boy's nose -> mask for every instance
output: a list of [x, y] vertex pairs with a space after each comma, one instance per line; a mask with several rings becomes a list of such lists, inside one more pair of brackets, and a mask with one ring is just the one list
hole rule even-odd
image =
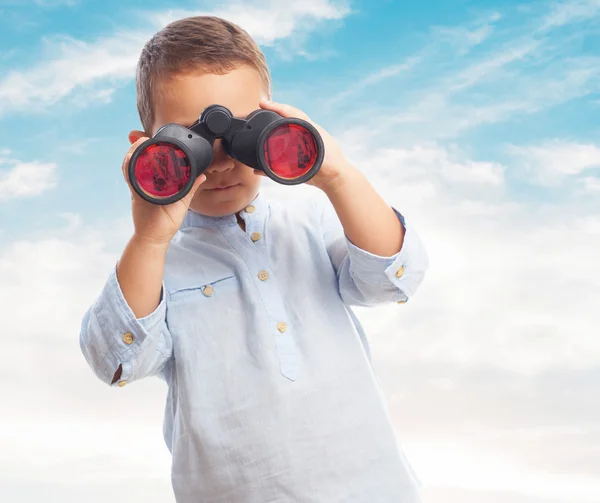
[[234, 167], [234, 160], [228, 155], [223, 146], [221, 138], [214, 141], [213, 150], [213, 160], [209, 167], [207, 168], [206, 173], [212, 173], [217, 172], [226, 171]]

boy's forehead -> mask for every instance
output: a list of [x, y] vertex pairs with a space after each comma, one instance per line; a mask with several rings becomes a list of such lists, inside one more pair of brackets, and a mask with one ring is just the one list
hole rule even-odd
[[205, 108], [210, 105], [219, 104], [229, 108], [234, 116], [243, 118], [259, 107], [259, 101], [261, 97], [266, 96], [265, 87], [258, 72], [252, 68], [242, 67], [223, 75], [200, 72], [173, 76], [159, 85], [155, 102], [155, 131], [161, 126], [168, 123], [175, 123], [188, 126], [194, 123]]

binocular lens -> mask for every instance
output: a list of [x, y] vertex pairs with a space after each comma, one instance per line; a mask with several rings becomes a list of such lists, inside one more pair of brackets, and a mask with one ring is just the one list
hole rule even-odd
[[309, 130], [298, 124], [283, 124], [272, 131], [264, 143], [264, 157], [269, 169], [276, 175], [284, 179], [292, 180], [301, 176], [308, 172], [313, 167], [318, 155], [318, 150], [317, 143], [313, 135]]
[[134, 174], [141, 189], [147, 194], [155, 198], [169, 197], [181, 191], [191, 177], [191, 169], [188, 157], [182, 150], [171, 144], [165, 143], [156, 143], [147, 147], [138, 157], [134, 169]]

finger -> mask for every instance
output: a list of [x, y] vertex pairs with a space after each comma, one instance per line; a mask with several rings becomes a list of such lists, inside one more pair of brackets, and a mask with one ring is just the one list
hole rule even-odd
[[196, 178], [196, 179], [194, 183], [190, 192], [195, 192], [197, 189], [198, 191], [199, 186], [207, 180], [207, 176], [203, 173]]
[[201, 184], [205, 182], [207, 178], [205, 174], [202, 174], [197, 177], [190, 191], [182, 200], [183, 201], [185, 205], [189, 207], [191, 200], [195, 194]]
[[130, 182], [129, 175], [129, 166], [131, 158], [138, 146], [148, 140], [150, 138], [142, 137], [131, 145], [126, 154], [123, 161], [122, 166], [122, 173], [127, 184], [128, 188], [130, 192], [130, 199], [132, 202], [137, 199], [142, 199], [134, 190]]
[[130, 184], [129, 175], [128, 177], [129, 165], [130, 161], [136, 149], [143, 143], [149, 139], [148, 137], [142, 137], [131, 145], [126, 154], [123, 161], [122, 165], [122, 169], [123, 175], [127, 183]]
[[286, 118], [298, 118], [303, 119], [308, 121], [310, 120], [307, 114], [299, 109], [290, 105], [275, 102], [261, 99], [260, 104], [261, 108], [268, 109], [273, 111], [277, 113]]

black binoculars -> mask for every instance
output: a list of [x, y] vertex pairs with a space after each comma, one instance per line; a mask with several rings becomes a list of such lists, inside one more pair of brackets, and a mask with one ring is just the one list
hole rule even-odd
[[304, 183], [316, 175], [322, 164], [324, 153], [323, 140], [313, 124], [298, 118], [285, 118], [273, 111], [261, 109], [253, 111], [244, 119], [234, 117], [227, 107], [215, 104], [205, 108], [196, 122], [188, 127], [172, 123], [162, 126], [153, 137], [142, 144], [133, 152], [128, 168], [129, 180], [135, 192], [148, 202], [165, 205], [173, 203], [188, 194], [197, 178], [208, 168], [213, 159], [213, 147], [215, 139], [220, 138], [228, 155], [251, 168], [263, 171], [268, 177], [281, 184], [292, 185]]

